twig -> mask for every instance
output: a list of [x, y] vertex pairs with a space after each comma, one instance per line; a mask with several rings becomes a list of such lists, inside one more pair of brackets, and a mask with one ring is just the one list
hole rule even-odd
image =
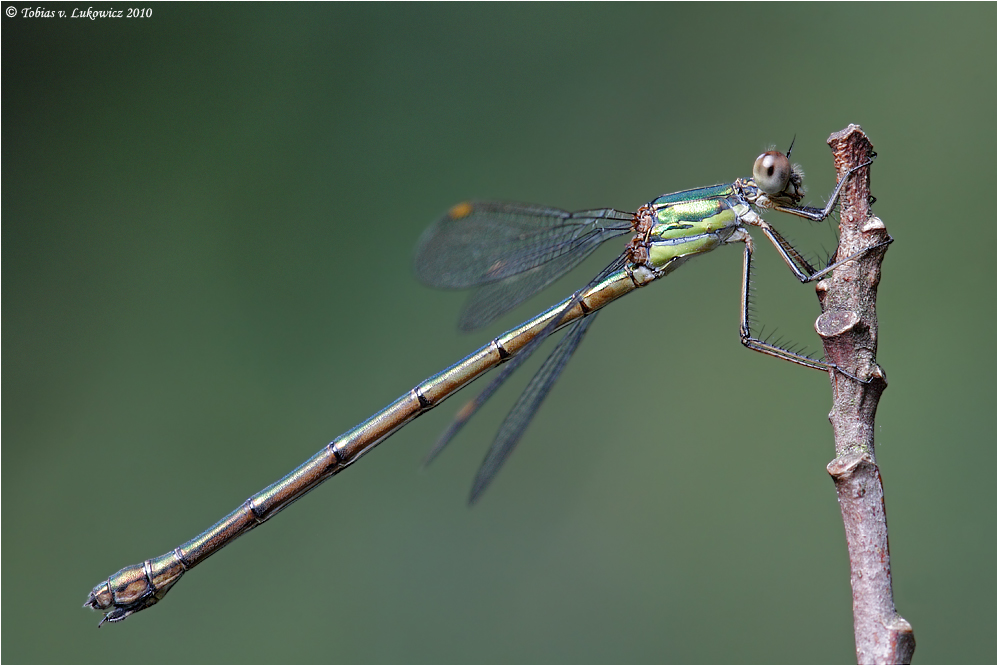
[[[870, 211], [869, 168], [855, 171], [841, 193], [840, 241], [836, 255], [845, 258], [868, 248], [875, 248], [834, 271], [830, 277], [817, 283], [817, 291], [823, 312], [814, 326], [823, 340], [826, 360], [856, 377], [869, 378], [868, 383], [858, 382], [837, 371], [830, 372], [834, 403], [829, 418], [834, 431], [836, 458], [826, 467], [834, 481], [844, 523], [850, 562], [857, 663], [864, 664], [880, 663], [909, 664], [916, 645], [911, 625], [895, 611], [893, 597], [883, 484], [876, 462], [874, 443], [874, 420], [879, 398], [888, 384], [883, 370], [876, 364], [877, 338], [876, 296], [881, 264], [890, 239], [883, 222]], [[867, 162], [873, 155], [871, 143], [858, 125], [852, 125], [828, 138], [839, 178], [851, 167]]]

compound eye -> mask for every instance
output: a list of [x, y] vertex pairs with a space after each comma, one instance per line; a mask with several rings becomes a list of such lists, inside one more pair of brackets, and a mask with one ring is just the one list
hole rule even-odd
[[769, 195], [779, 194], [785, 190], [789, 182], [792, 170], [789, 160], [783, 153], [774, 150], [765, 152], [758, 157], [753, 166], [753, 178], [756, 185], [765, 193]]

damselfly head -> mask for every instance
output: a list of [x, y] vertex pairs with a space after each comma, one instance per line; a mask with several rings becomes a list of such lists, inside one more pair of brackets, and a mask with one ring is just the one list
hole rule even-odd
[[760, 155], [756, 160], [753, 167], [753, 178], [757, 186], [767, 195], [774, 195], [783, 192], [789, 183], [792, 170], [788, 157], [777, 150], [770, 150]]
[[771, 198], [786, 197], [796, 202], [803, 194], [802, 180], [803, 174], [797, 165], [791, 165], [788, 156], [777, 150], [770, 150], [760, 155], [756, 160], [753, 167], [753, 181], [762, 192]]

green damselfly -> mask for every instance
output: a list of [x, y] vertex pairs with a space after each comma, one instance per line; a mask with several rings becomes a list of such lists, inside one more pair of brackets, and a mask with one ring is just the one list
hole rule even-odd
[[748, 348], [815, 369], [838, 372], [859, 382], [849, 371], [754, 337], [749, 322], [749, 288], [753, 243], [747, 227], [759, 227], [800, 282], [815, 281], [857, 255], [839, 260], [817, 271], [757, 211], [774, 210], [819, 222], [829, 216], [848, 177], [871, 162], [853, 168], [838, 182], [824, 209], [803, 206], [802, 172], [782, 153], [771, 149], [756, 158], [752, 178], [660, 196], [632, 213], [606, 208], [572, 212], [542, 206], [493, 202], [466, 202], [457, 205], [425, 232], [418, 244], [415, 263], [417, 276], [428, 285], [444, 288], [477, 288], [461, 314], [460, 327], [469, 331], [487, 325], [574, 268], [605, 241], [630, 234], [622, 253], [590, 282], [563, 301], [500, 336], [452, 366], [426, 380], [330, 444], [292, 472], [254, 496], [203, 533], [166, 554], [120, 570], [92, 590], [85, 606], [105, 613], [103, 621], [117, 622], [160, 601], [184, 573], [242, 534], [269, 519], [329, 477], [351, 465], [393, 433], [491, 369], [504, 365], [494, 380], [460, 412], [428, 456], [431, 460], [521, 363], [558, 329], [568, 329], [506, 417], [476, 476], [471, 493], [472, 503], [484, 491], [512, 450], [603, 306], [670, 273], [689, 259], [726, 244], [744, 243], [739, 339]]

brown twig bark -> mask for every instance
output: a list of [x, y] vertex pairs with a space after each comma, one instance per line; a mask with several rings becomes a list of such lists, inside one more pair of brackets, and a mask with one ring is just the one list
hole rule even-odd
[[[830, 372], [834, 403], [829, 416], [835, 439], [836, 458], [826, 468], [834, 481], [844, 523], [850, 563], [857, 662], [861, 664], [885, 663], [909, 664], [916, 644], [911, 625], [899, 615], [894, 607], [883, 486], [874, 451], [874, 419], [879, 399], [887, 384], [885, 372], [876, 364], [877, 336], [876, 295], [881, 273], [880, 268], [890, 238], [882, 221], [871, 213], [869, 167], [854, 172], [840, 194], [840, 240], [835, 258], [844, 258], [875, 247], [835, 270], [830, 277], [818, 282], [817, 291], [823, 312], [814, 326], [823, 340], [826, 360], [856, 377], [868, 379], [867, 383], [858, 382], [837, 371]], [[849, 168], [865, 163], [874, 156], [871, 144], [859, 126], [852, 125], [829, 138], [839, 179]]]

